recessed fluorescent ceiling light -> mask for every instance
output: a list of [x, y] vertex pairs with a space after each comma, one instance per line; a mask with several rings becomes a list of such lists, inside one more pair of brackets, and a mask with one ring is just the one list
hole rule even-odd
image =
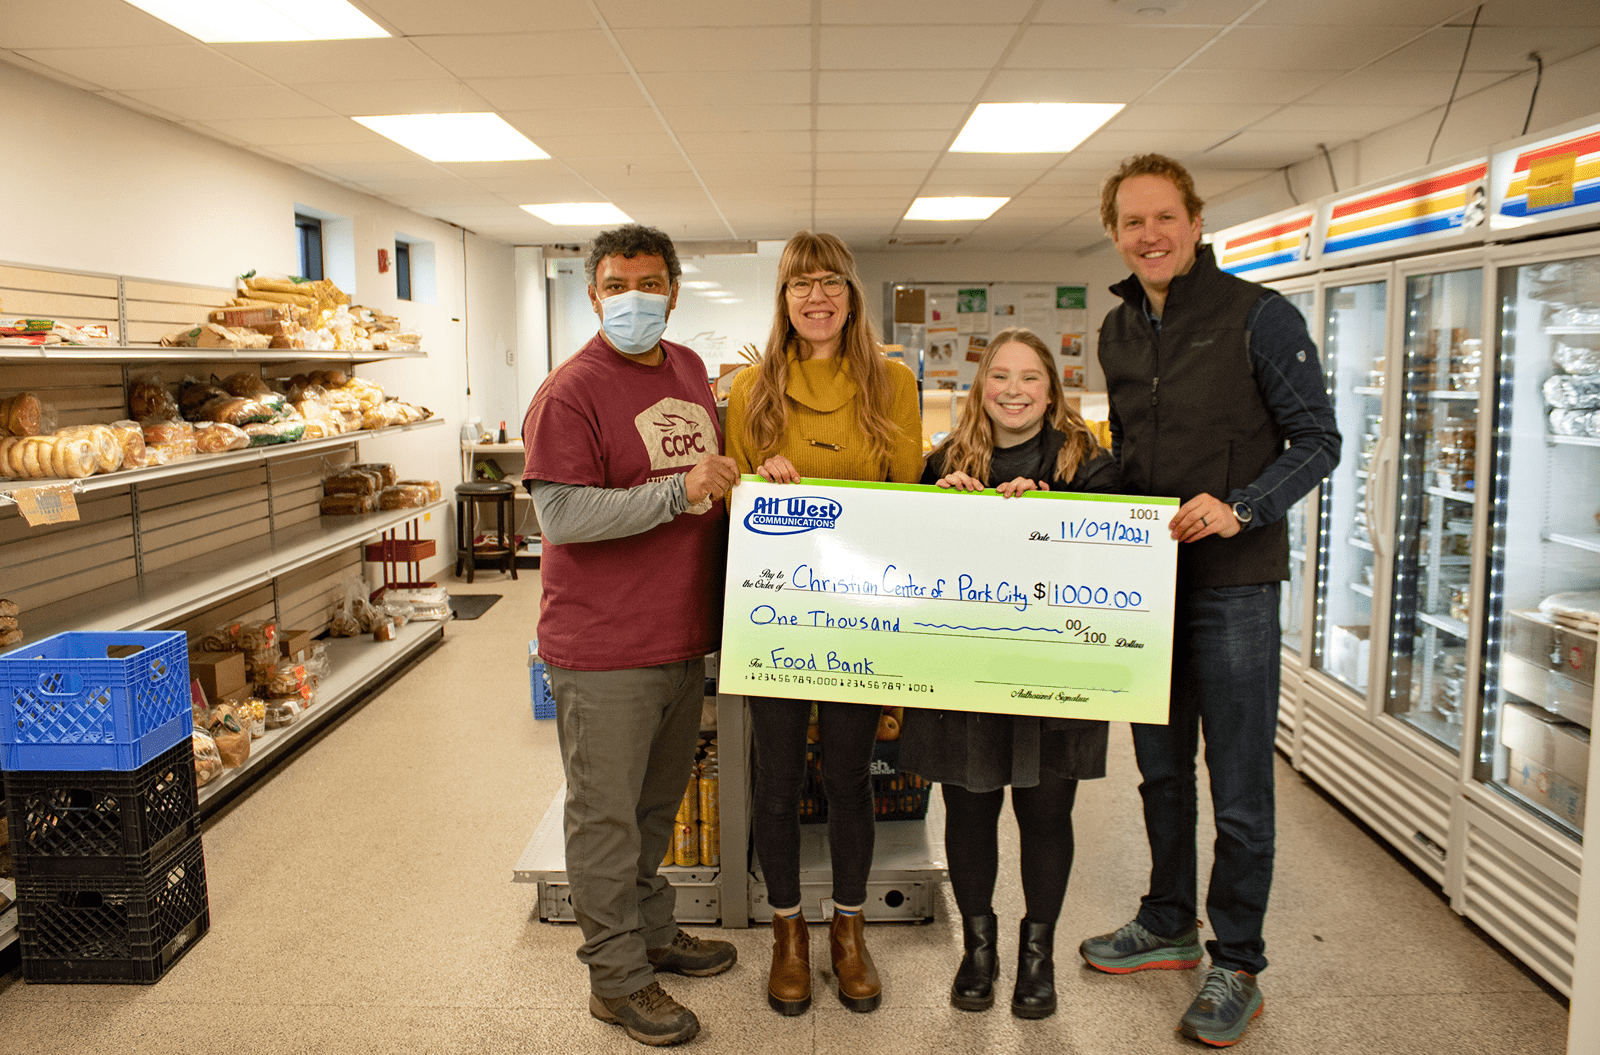
[[609, 202], [576, 202], [523, 205], [522, 209], [555, 226], [597, 226], [615, 223], [632, 223], [631, 218]]
[[355, 121], [429, 160], [437, 162], [466, 162], [548, 159], [548, 155], [495, 113], [445, 113], [353, 117]]
[[345, 0], [128, 0], [135, 6], [206, 43], [322, 40], [389, 37], [389, 33]]
[[[700, 290], [711, 290], [719, 288], [719, 284], [713, 281], [705, 280], [693, 280], [680, 283], [683, 287]], [[688, 274], [686, 266], [684, 272]]]
[[950, 152], [1051, 153], [1068, 153], [1124, 108], [1121, 104], [1031, 103], [985, 103], [978, 106], [950, 148]]
[[986, 219], [1008, 201], [1009, 197], [918, 197], [903, 218], [909, 220], [977, 220]]

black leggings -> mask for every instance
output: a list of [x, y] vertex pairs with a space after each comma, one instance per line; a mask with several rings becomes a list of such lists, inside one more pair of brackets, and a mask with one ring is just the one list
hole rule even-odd
[[[749, 696], [755, 759], [753, 815], [753, 840], [772, 907], [785, 908], [800, 903], [799, 800], [805, 777], [806, 733], [812, 701]], [[832, 873], [832, 898], [841, 905], [863, 904], [874, 851], [874, 806], [870, 767], [881, 707], [823, 701], [818, 703], [823, 783], [828, 802], [828, 828]]]
[[[1066, 892], [1074, 855], [1072, 813], [1078, 782], [1041, 772], [1039, 786], [1011, 789], [1012, 805], [1020, 830], [1020, 864], [1027, 920], [1055, 924]], [[992, 897], [998, 873], [998, 821], [1006, 789], [975, 793], [947, 783], [941, 788], [946, 809], [945, 839], [951, 884], [962, 916], [992, 915]]]

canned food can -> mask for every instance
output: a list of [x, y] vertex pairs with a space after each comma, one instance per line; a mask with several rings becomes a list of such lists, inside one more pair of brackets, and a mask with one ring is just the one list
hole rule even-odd
[[694, 823], [676, 824], [673, 851], [673, 863], [678, 866], [695, 866], [699, 864], [699, 826]]
[[699, 779], [692, 777], [676, 814], [676, 820], [680, 823], [692, 823], [699, 820]]
[[699, 815], [702, 822], [715, 825], [719, 823], [720, 819], [718, 798], [719, 790], [719, 782], [715, 774], [701, 777], [699, 784]]
[[720, 864], [720, 827], [717, 823], [700, 825], [700, 864], [708, 866], [715, 866]]

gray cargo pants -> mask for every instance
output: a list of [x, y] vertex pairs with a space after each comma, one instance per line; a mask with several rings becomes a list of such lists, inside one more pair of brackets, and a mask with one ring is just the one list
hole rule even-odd
[[657, 872], [671, 840], [675, 817], [692, 768], [704, 693], [704, 659], [657, 666], [609, 671], [573, 671], [546, 665], [557, 712], [557, 730], [567, 785], [564, 813], [566, 864], [574, 913], [585, 940], [576, 955], [589, 969], [592, 992], [603, 997], [625, 996], [645, 987], [655, 978], [645, 950], [670, 944], [677, 931], [674, 890]]

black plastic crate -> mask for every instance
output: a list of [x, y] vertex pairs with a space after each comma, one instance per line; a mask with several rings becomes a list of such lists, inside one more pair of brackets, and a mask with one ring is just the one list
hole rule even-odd
[[6, 803], [14, 864], [18, 878], [39, 875], [99, 875], [138, 878], [200, 831], [191, 738], [185, 737], [182, 742], [135, 771], [14, 771], [5, 773]]
[[[931, 783], [918, 776], [901, 772], [898, 767], [900, 751], [899, 741], [878, 741], [875, 745], [871, 765], [875, 818], [879, 820], [902, 820], [925, 819], [929, 805]], [[806, 767], [799, 804], [800, 823], [825, 823], [828, 818], [828, 804], [822, 782], [820, 745], [808, 742]]]
[[197, 836], [137, 880], [95, 876], [55, 876], [18, 878], [18, 921], [23, 977], [28, 982], [152, 984], [160, 979], [210, 927], [202, 841]]

